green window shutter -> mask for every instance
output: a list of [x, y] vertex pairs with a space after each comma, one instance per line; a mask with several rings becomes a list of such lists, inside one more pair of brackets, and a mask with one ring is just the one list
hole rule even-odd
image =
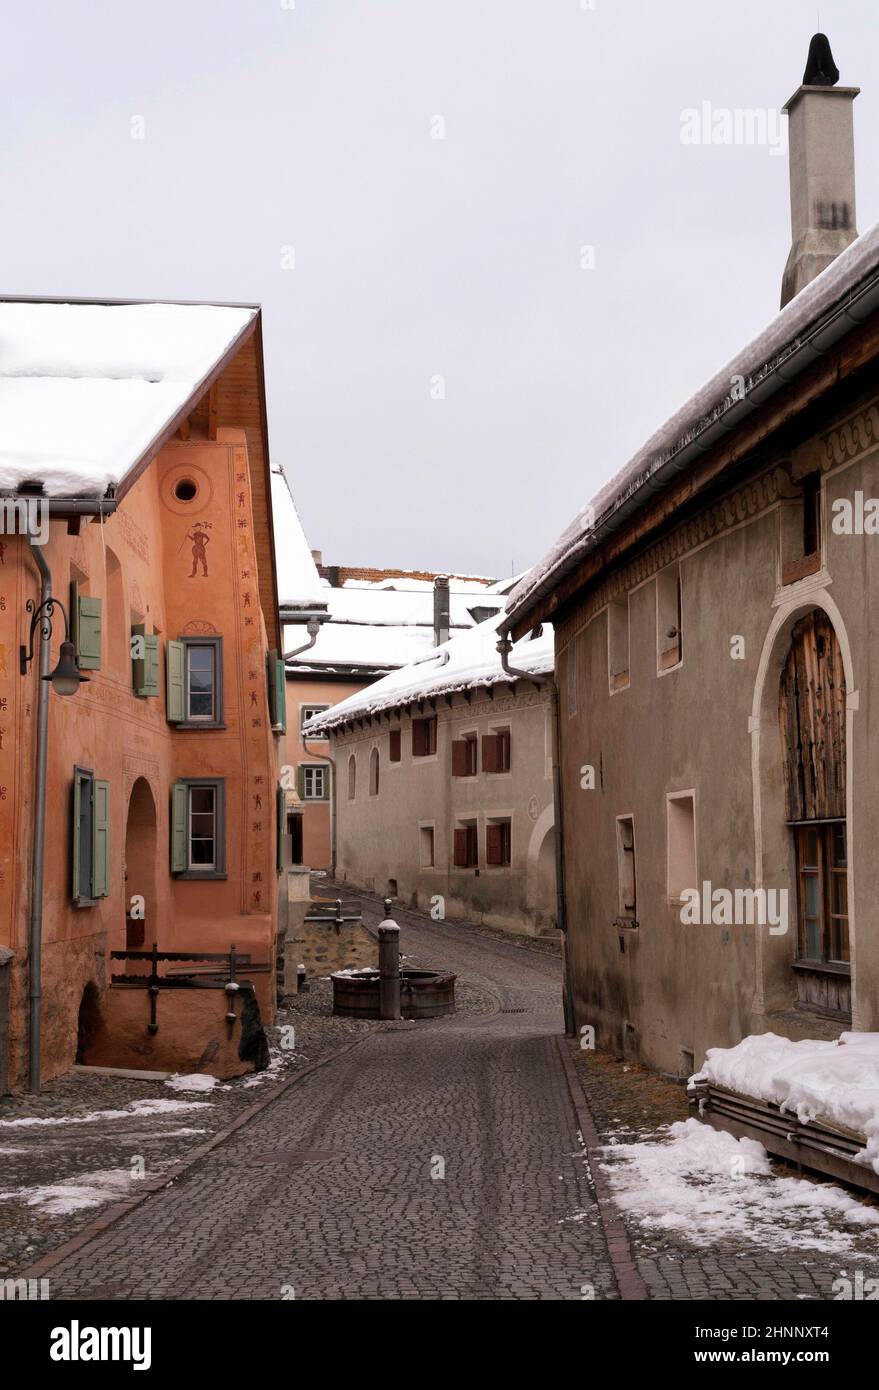
[[109, 896], [109, 836], [110, 814], [110, 785], [108, 781], [95, 780], [93, 784], [92, 847], [92, 878], [91, 897], [98, 898]]
[[276, 805], [277, 825], [276, 830], [277, 852], [277, 872], [282, 874], [284, 867], [286, 804], [285, 793], [283, 787], [278, 787], [276, 794]]
[[325, 769], [324, 784], [324, 799], [329, 800], [331, 796], [331, 787], [332, 769], [331, 765], [328, 763], [324, 765]]
[[[146, 662], [145, 657], [139, 657], [132, 655], [132, 685], [135, 694], [142, 695], [145, 678], [145, 670]], [[134, 650], [134, 639], [139, 638], [143, 641], [145, 653], [145, 624], [133, 624], [131, 629], [132, 649]]]
[[78, 666], [82, 669], [95, 670], [101, 667], [102, 609], [102, 602], [99, 598], [77, 595], [76, 642]]
[[159, 695], [159, 639], [156, 634], [145, 635], [145, 676], [142, 690], [137, 692], [147, 697], [154, 697]]
[[275, 683], [275, 705], [272, 722], [273, 726], [281, 732], [286, 732], [286, 670], [284, 660], [275, 655], [273, 674]]
[[169, 722], [182, 722], [185, 717], [184, 686], [185, 654], [185, 643], [178, 641], [169, 640], [166, 644], [166, 690], [167, 718]]
[[300, 765], [297, 770], [297, 789], [300, 800], [304, 800], [305, 796], [305, 769], [303, 765]]
[[278, 657], [277, 649], [272, 649], [266, 655], [266, 676], [270, 723], [273, 728], [278, 722], [277, 678], [276, 665]]
[[186, 845], [186, 828], [188, 793], [185, 783], [177, 782], [172, 785], [171, 814], [171, 871], [175, 873], [184, 872], [187, 866]]
[[69, 588], [69, 634], [77, 655], [79, 648], [79, 625], [78, 621], [79, 603], [79, 587], [77, 581], [71, 580]]
[[71, 863], [71, 897], [75, 900], [81, 896], [81, 888], [79, 880], [80, 844], [81, 786], [79, 776], [75, 769], [73, 781], [72, 810]]

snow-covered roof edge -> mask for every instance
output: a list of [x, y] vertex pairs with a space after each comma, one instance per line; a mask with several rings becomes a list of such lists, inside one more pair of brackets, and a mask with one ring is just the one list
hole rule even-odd
[[[504, 671], [496, 647], [500, 625], [506, 615], [502, 612], [439, 646], [427, 657], [394, 671], [309, 721], [309, 730], [326, 732], [353, 719], [369, 717], [389, 710], [402, 708], [416, 701], [514, 681], [515, 677]], [[540, 635], [522, 638], [514, 644], [508, 660], [511, 667], [536, 678], [550, 674], [554, 668], [554, 639], [551, 625], [543, 623]]]
[[570, 568], [591, 545], [602, 525], [626, 501], [634, 497], [664, 463], [699, 433], [707, 423], [720, 419], [742, 396], [733, 390], [741, 382], [746, 395], [800, 347], [803, 339], [823, 318], [841, 306], [879, 269], [879, 222], [842, 252], [822, 273], [804, 288], [740, 353], [723, 367], [647, 440], [625, 466], [606, 483], [563, 532], [544, 557], [513, 590], [507, 609], [508, 625], [520, 619], [552, 585], [552, 581]]

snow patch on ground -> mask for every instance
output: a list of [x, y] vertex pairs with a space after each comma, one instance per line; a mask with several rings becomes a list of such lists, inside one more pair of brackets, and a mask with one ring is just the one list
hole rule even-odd
[[0, 1127], [7, 1128], [43, 1126], [75, 1125], [100, 1122], [108, 1120], [130, 1119], [137, 1116], [167, 1114], [209, 1107], [210, 1102], [180, 1101], [168, 1099], [145, 1099], [132, 1102], [127, 1109], [98, 1111], [80, 1115], [44, 1117], [24, 1117], [17, 1119], [0, 1121]]
[[879, 1033], [844, 1032], [837, 1041], [807, 1040], [795, 1041], [770, 1033], [745, 1037], [735, 1048], [710, 1048], [702, 1068], [691, 1081], [707, 1080], [736, 1092], [776, 1103], [784, 1110], [794, 1112], [803, 1123], [818, 1117], [865, 1137], [867, 1146], [856, 1158], [879, 1173]]
[[15, 1201], [38, 1209], [48, 1215], [62, 1216], [77, 1211], [99, 1206], [130, 1194], [132, 1179], [131, 1169], [122, 1168], [84, 1173], [55, 1184], [20, 1188], [14, 1191], [0, 1192], [0, 1201]]
[[173, 1090], [184, 1092], [210, 1092], [218, 1083], [218, 1078], [210, 1075], [194, 1073], [196, 1074], [178, 1074], [166, 1079], [164, 1084]]
[[602, 1152], [613, 1159], [600, 1165], [609, 1177], [618, 1206], [646, 1227], [680, 1233], [695, 1245], [709, 1246], [720, 1239], [751, 1242], [765, 1248], [807, 1248], [838, 1255], [854, 1249], [854, 1238], [868, 1230], [879, 1256], [879, 1209], [862, 1204], [838, 1186], [774, 1176], [764, 1147], [756, 1141], [734, 1137], [690, 1118], [660, 1132], [668, 1137], [602, 1147]]

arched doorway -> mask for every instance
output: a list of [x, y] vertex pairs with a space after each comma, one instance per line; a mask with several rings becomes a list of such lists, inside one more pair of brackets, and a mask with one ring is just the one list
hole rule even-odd
[[126, 950], [140, 950], [156, 938], [156, 892], [157, 820], [155, 803], [149, 783], [141, 776], [134, 782], [129, 800], [126, 828], [125, 857]]
[[838, 637], [826, 611], [814, 609], [798, 619], [792, 629], [780, 680], [779, 701], [786, 822], [792, 837], [796, 904], [795, 968], [797, 1005], [849, 1022], [851, 1017], [851, 966], [848, 895], [848, 829], [846, 807], [846, 683]]
[[77, 1024], [77, 1047], [75, 1061], [78, 1065], [88, 1064], [91, 1049], [101, 1029], [102, 1023], [99, 992], [96, 985], [90, 981], [85, 985], [79, 1009]]

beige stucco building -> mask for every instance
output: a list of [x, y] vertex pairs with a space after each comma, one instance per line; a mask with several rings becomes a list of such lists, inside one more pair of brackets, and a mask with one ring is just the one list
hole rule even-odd
[[337, 780], [337, 877], [429, 912], [436, 918], [464, 918], [534, 934], [553, 930], [556, 923], [553, 750], [552, 630], [518, 643], [508, 661], [525, 675], [507, 675], [497, 653], [497, 618], [439, 646], [431, 656], [392, 674], [318, 718], [318, 728], [329, 733]]
[[[595, 1027], [598, 1043], [673, 1073], [691, 1073], [711, 1046], [732, 1046], [748, 1033], [771, 1031], [792, 1037], [836, 1036], [844, 1028], [879, 1030], [879, 907], [875, 893], [879, 698], [879, 643], [873, 599], [879, 585], [879, 228], [873, 228], [797, 294], [778, 317], [661, 430], [602, 492], [512, 595], [506, 623], [514, 637], [550, 618], [556, 626], [568, 960], [577, 1025]], [[797, 171], [812, 167], [792, 125], [793, 248], [803, 244]], [[822, 101], [835, 122], [844, 97], [829, 86], [800, 89], [820, 123]]]

